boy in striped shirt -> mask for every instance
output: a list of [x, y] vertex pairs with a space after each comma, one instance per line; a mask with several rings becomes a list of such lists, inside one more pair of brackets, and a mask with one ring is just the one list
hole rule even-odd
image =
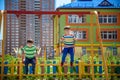
[[74, 47], [75, 39], [74, 35], [70, 33], [70, 27], [69, 26], [65, 26], [64, 30], [64, 34], [65, 33], [61, 39], [64, 44], [63, 54], [62, 57], [61, 65], [62, 67], [65, 61], [65, 57], [66, 58], [68, 52], [70, 55], [70, 60], [71, 58], [70, 63], [71, 68], [73, 66], [74, 58]]
[[37, 54], [35, 53], [37, 53], [37, 49], [36, 46], [33, 45], [33, 40], [27, 40], [27, 44], [23, 49], [24, 54], [23, 52], [23, 54], [25, 58], [25, 74], [28, 74], [28, 64], [31, 63], [32, 65], [32, 72], [34, 75], [35, 71], [35, 65], [36, 59], [35, 58]]

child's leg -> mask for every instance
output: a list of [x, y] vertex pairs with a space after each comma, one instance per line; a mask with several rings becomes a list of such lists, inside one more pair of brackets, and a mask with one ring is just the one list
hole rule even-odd
[[74, 58], [74, 48], [69, 48], [70, 59], [71, 59], [70, 61], [70, 65], [73, 66]]
[[35, 73], [35, 65], [36, 61], [34, 57], [31, 61], [32, 67], [32, 71], [34, 75]]
[[65, 58], [66, 58], [68, 52], [68, 48], [64, 48], [62, 58], [61, 66], [63, 66], [64, 62], [65, 62]]
[[32, 74], [33, 74], [33, 67], [31, 66], [29, 66], [29, 73]]
[[29, 59], [27, 58], [25, 58], [25, 74], [28, 74], [28, 69]]

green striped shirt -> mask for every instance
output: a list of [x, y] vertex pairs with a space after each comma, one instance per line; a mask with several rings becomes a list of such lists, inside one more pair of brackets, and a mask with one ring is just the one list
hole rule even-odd
[[36, 46], [33, 45], [32, 47], [26, 46], [23, 48], [24, 54], [25, 52], [25, 57], [30, 58], [34, 58], [37, 51]]

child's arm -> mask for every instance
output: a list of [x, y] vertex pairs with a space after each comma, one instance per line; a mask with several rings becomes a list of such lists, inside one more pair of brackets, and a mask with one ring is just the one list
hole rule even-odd
[[26, 60], [25, 59], [25, 53], [22, 53], [22, 61]]
[[41, 48], [36, 47], [36, 52], [35, 57], [38, 57], [41, 51]]
[[79, 38], [74, 38], [75, 41], [79, 40], [77, 39]]
[[62, 43], [64, 41], [64, 37], [63, 37], [60, 39]]
[[73, 36], [74, 36], [74, 41], [77, 41], [79, 39], [75, 38], [74, 34], [70, 34]]
[[22, 61], [24, 61], [25, 57], [24, 48], [22, 48]]

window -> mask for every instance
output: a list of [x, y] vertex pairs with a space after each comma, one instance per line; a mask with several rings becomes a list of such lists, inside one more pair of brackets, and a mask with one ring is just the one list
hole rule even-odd
[[86, 19], [86, 18], [83, 14], [82, 16], [76, 15], [69, 15], [68, 18], [68, 23], [85, 23]]
[[99, 22], [102, 23], [109, 23], [107, 24], [117, 23], [117, 16], [115, 15], [99, 15]]
[[101, 38], [104, 40], [117, 40], [117, 31], [101, 31]]
[[98, 54], [101, 55], [101, 49], [102, 48], [98, 47]]
[[117, 47], [113, 47], [113, 55], [117, 55]]
[[108, 49], [107, 50], [111, 52], [113, 56], [114, 55], [117, 55], [118, 51], [117, 53], [117, 47], [114, 47], [110, 46], [106, 48]]
[[82, 47], [82, 53], [83, 55], [86, 54], [86, 47]]
[[75, 38], [80, 39], [86, 39], [87, 38], [86, 33], [86, 31], [72, 31], [73, 35], [74, 33]]

